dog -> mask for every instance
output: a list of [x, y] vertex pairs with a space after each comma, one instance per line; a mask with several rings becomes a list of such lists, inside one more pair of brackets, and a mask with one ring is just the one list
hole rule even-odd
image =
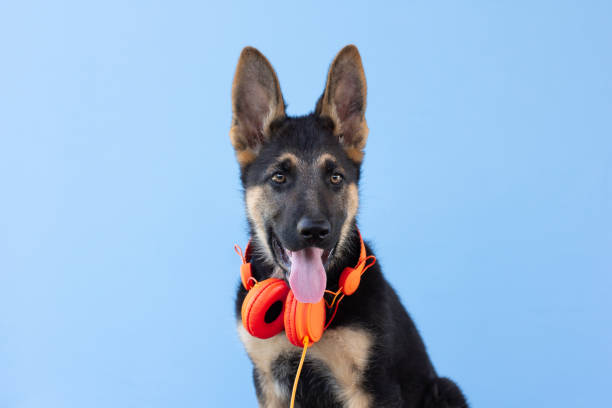
[[[295, 393], [296, 407], [467, 407], [466, 399], [457, 385], [451, 380], [437, 375], [416, 327], [374, 260], [369, 245], [363, 243], [356, 222], [359, 200], [358, 187], [368, 130], [365, 118], [366, 100], [366, 82], [360, 54], [355, 45], [348, 45], [339, 52], [330, 66], [324, 91], [312, 113], [298, 117], [286, 116], [286, 107], [277, 76], [269, 61], [255, 48], [245, 47], [240, 56], [232, 85], [232, 118], [230, 137], [239, 165], [251, 238], [249, 246], [249, 274], [239, 286], [236, 299], [236, 312], [239, 336], [253, 364], [253, 379], [259, 405], [267, 408], [289, 406], [295, 377], [303, 350], [280, 329], [260, 338], [249, 332], [244, 316], [245, 300], [254, 283], [272, 279], [285, 291], [265, 315], [266, 325], [270, 320], [283, 321], [280, 315], [289, 308], [281, 303], [286, 295], [306, 307], [316, 306], [340, 291], [344, 300], [333, 309], [322, 308], [323, 318], [329, 325], [318, 341], [309, 346]], [[347, 267], [349, 272], [360, 268], [356, 290], [349, 295], [343, 292], [348, 286], [344, 272]], [[363, 259], [369, 259], [367, 272]]]

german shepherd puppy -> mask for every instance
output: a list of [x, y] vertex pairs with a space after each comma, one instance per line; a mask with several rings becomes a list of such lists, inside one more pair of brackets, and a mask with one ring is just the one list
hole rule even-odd
[[[258, 280], [274, 277], [287, 280], [296, 297], [312, 303], [321, 298], [325, 289], [337, 291], [340, 274], [346, 266], [356, 266], [360, 253], [360, 239], [356, 224], [360, 172], [368, 131], [365, 118], [366, 98], [366, 82], [360, 55], [356, 47], [350, 44], [340, 51], [330, 66], [326, 85], [313, 113], [298, 118], [285, 115], [285, 104], [276, 74], [268, 60], [256, 49], [247, 46], [241, 53], [232, 87], [233, 114], [230, 137], [239, 163], [251, 236], [252, 265], [253, 277]], [[296, 392], [296, 407], [467, 407], [466, 401], [457, 385], [449, 379], [437, 375], [413, 322], [376, 264], [366, 272], [357, 291], [342, 302], [332, 323], [320, 340], [309, 348]], [[248, 335], [241, 322], [241, 306], [247, 293], [241, 284], [235, 301], [239, 335], [253, 364], [254, 383], [260, 407], [287, 407], [302, 350], [289, 343], [284, 332], [265, 340]], [[372, 253], [366, 244], [367, 255]]]

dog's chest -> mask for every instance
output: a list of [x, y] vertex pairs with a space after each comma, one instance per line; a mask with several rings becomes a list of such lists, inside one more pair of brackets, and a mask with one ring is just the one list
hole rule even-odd
[[[367, 366], [373, 341], [372, 336], [365, 330], [346, 327], [327, 330], [321, 340], [308, 348], [306, 360], [308, 367], [315, 372], [323, 389], [332, 392], [334, 399], [344, 406], [358, 408], [371, 406], [371, 398], [361, 387], [364, 370]], [[259, 339], [248, 334], [239, 321], [238, 332], [250, 358], [257, 369], [256, 380], [260, 388], [260, 401], [266, 407], [286, 407], [291, 393], [291, 388], [295, 374], [296, 362], [302, 350], [290, 344], [283, 332], [269, 339]], [[304, 393], [311, 392], [305, 388]], [[311, 390], [316, 393], [322, 390]]]

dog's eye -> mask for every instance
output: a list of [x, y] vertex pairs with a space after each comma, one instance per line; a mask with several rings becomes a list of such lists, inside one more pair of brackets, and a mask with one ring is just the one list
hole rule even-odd
[[275, 173], [272, 177], [271, 179], [276, 183], [281, 184], [285, 182], [286, 181], [286, 177], [284, 174], [280, 173]]
[[338, 173], [334, 173], [331, 177], [330, 180], [332, 184], [339, 184], [343, 181], [343, 177], [342, 175]]

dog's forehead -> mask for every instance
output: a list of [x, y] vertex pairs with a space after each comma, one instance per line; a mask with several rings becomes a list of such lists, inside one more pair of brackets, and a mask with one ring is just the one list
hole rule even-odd
[[301, 151], [293, 149], [289, 150], [281, 151], [274, 157], [271, 157], [270, 166], [281, 166], [292, 167], [304, 170], [309, 170], [324, 169], [331, 166], [337, 166], [341, 160], [337, 156], [335, 153], [323, 149], [314, 151]]
[[335, 170], [340, 170], [344, 176], [357, 181], [359, 177], [360, 164], [352, 161], [337, 136], [333, 133], [333, 129], [326, 125], [325, 121], [315, 117], [312, 114], [304, 117], [288, 117], [276, 123], [273, 129], [268, 141], [264, 143], [253, 162], [242, 175], [244, 186], [260, 184], [274, 172], [294, 169], [299, 174], [307, 175], [311, 177]]
[[329, 128], [311, 116], [305, 117], [289, 118], [279, 125], [270, 141], [263, 149], [262, 156], [268, 164], [284, 161], [295, 166], [310, 167], [323, 165], [325, 161], [338, 162], [343, 160], [345, 153], [337, 138]]

